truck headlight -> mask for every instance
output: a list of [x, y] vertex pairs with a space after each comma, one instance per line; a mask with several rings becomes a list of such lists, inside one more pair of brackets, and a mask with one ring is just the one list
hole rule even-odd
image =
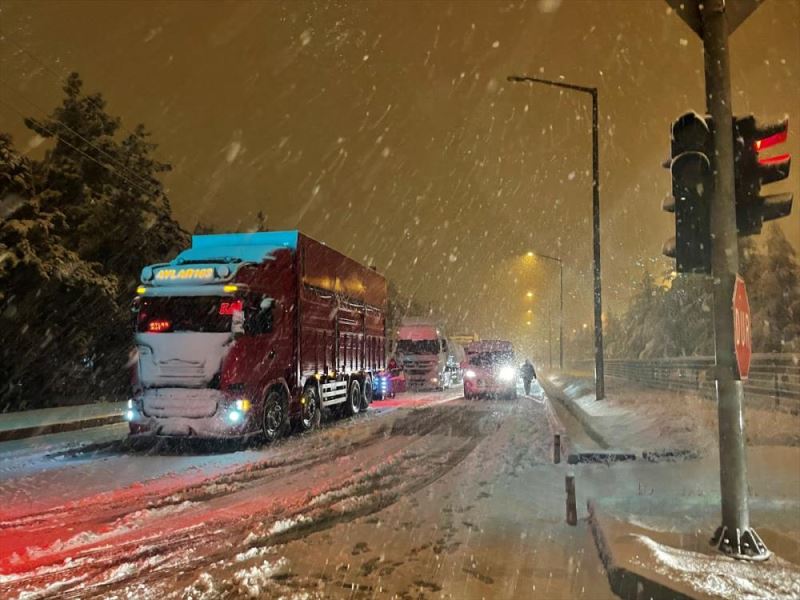
[[498, 374], [498, 378], [502, 381], [508, 382], [512, 381], [515, 377], [515, 368], [508, 366], [506, 366], [501, 368]]
[[244, 422], [246, 413], [251, 409], [251, 401], [245, 398], [241, 398], [235, 400], [228, 408], [226, 415], [227, 420], [232, 424], [238, 424]]
[[138, 413], [138, 403], [133, 399], [128, 399], [126, 409], [123, 416], [125, 420], [130, 422], [136, 420]]
[[476, 377], [476, 375], [475, 371], [474, 371], [470, 369], [470, 370], [465, 371], [464, 376], [471, 379]]

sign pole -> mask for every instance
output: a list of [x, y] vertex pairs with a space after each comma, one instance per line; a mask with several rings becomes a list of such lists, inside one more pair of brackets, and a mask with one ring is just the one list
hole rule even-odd
[[736, 558], [755, 560], [763, 560], [769, 557], [769, 552], [755, 531], [750, 527], [748, 502], [743, 407], [743, 388], [736, 362], [734, 348], [734, 322], [732, 302], [734, 295], [734, 283], [739, 267], [735, 204], [730, 74], [728, 50], [728, 25], [725, 19], [725, 0], [705, 0], [700, 8], [704, 53], [707, 109], [714, 122], [714, 190], [711, 202], [712, 271], [713, 275], [715, 357], [718, 412], [721, 503], [722, 522], [711, 541], [721, 551]]

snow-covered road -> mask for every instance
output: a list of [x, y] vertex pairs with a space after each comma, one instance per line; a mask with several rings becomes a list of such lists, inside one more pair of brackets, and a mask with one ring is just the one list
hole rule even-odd
[[[557, 489], [536, 492], [536, 471], [549, 468], [549, 432], [543, 404], [530, 397], [515, 401], [463, 401], [456, 392], [410, 394], [379, 404], [360, 418], [334, 422], [317, 433], [289, 438], [274, 446], [225, 452], [161, 448], [135, 452], [119, 442], [125, 430], [115, 426], [92, 431], [89, 447], [76, 447], [76, 432], [61, 438], [0, 447], [0, 597], [275, 597], [320, 598], [384, 596], [391, 597], [523, 597], [522, 590], [549, 589], [547, 598], [612, 598], [585, 527], [567, 528], [562, 522], [563, 502]], [[533, 501], [535, 494], [553, 501]]]

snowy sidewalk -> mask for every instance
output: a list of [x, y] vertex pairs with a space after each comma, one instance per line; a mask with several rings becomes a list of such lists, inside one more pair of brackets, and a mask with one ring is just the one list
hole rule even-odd
[[552, 376], [545, 386], [601, 447], [635, 449], [639, 459], [647, 449], [682, 448], [690, 451], [689, 460], [670, 459], [636, 460], [603, 468], [590, 464], [574, 465], [579, 498], [587, 501], [594, 536], [614, 591], [623, 598], [668, 598], [714, 600], [737, 598], [756, 600], [800, 598], [800, 497], [798, 417], [772, 411], [746, 409], [747, 446], [751, 521], [773, 555], [768, 562], [759, 564], [743, 563], [721, 555], [708, 542], [719, 521], [719, 461], [716, 446], [716, 406], [707, 400], [688, 395], [613, 384], [608, 390], [606, 401], [596, 402], [591, 381], [567, 376]]
[[0, 414], [0, 441], [16, 440], [35, 436], [100, 426], [115, 423], [122, 421], [126, 402], [113, 402], [111, 403], [100, 403], [42, 409]]
[[[788, 600], [800, 597], [800, 568], [798, 564], [797, 541], [775, 529], [783, 520], [780, 514], [761, 514], [759, 531], [773, 554], [767, 562], [737, 561], [718, 552], [709, 544], [709, 532], [713, 531], [717, 515], [713, 509], [706, 512], [696, 528], [665, 526], [665, 516], [644, 518], [629, 515], [622, 516], [605, 509], [602, 502], [588, 501], [589, 522], [613, 589], [623, 598], [684, 598], [700, 600], [727, 600], [732, 598], [752, 600]], [[672, 508], [697, 509], [680, 502]], [[680, 515], [672, 514], [669, 519], [671, 523], [680, 522]]]

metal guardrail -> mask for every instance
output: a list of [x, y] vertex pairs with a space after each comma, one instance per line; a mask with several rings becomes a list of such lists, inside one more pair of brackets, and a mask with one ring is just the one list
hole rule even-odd
[[[714, 365], [714, 357], [679, 357], [642, 360], [618, 359], [606, 359], [606, 376], [624, 379], [659, 389], [696, 391], [703, 395], [713, 397], [715, 388]], [[800, 409], [800, 354], [755, 354], [752, 358], [749, 377], [744, 386], [746, 402], [751, 405], [756, 404], [772, 408], [782, 408], [793, 411]], [[573, 366], [581, 368], [582, 361]]]

